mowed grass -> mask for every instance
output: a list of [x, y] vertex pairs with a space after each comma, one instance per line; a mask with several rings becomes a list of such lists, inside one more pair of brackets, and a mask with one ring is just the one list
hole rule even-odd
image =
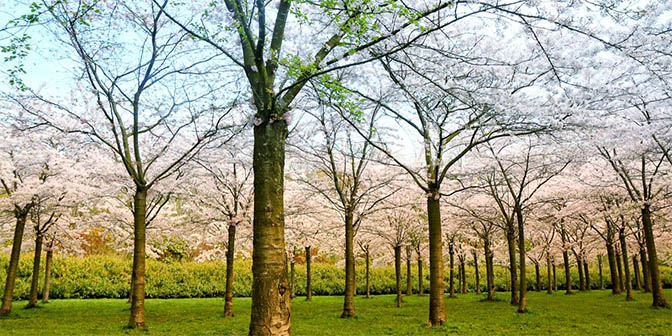
[[[342, 297], [314, 297], [310, 303], [302, 297], [294, 298], [292, 305], [292, 331], [294, 335], [441, 335], [450, 334], [473, 335], [651, 335], [672, 335], [672, 309], [651, 309], [651, 295], [637, 292], [635, 301], [626, 302], [624, 296], [611, 296], [609, 291], [594, 291], [566, 296], [563, 291], [552, 294], [530, 292], [528, 299], [529, 313], [519, 314], [508, 302], [508, 293], [497, 293], [498, 302], [481, 302], [482, 297], [471, 293], [458, 295], [455, 299], [446, 297], [447, 323], [441, 327], [427, 328], [428, 296], [405, 297], [403, 307], [396, 309], [393, 295], [376, 296], [370, 300], [360, 295], [355, 298], [356, 318], [341, 320]], [[246, 335], [249, 322], [251, 299], [238, 297], [234, 302], [236, 317], [223, 318], [223, 299], [153, 299], [146, 302], [148, 331], [127, 330], [123, 327], [127, 321], [130, 307], [124, 300], [110, 299], [70, 300], [55, 300], [36, 309], [24, 309], [25, 301], [15, 302], [12, 315], [0, 319], [0, 334], [7, 335]], [[672, 290], [666, 290], [666, 298], [670, 298]]]

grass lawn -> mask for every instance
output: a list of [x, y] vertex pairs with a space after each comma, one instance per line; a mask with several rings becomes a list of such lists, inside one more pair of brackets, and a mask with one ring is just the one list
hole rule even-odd
[[[550, 294], [530, 292], [528, 299], [529, 313], [517, 314], [514, 307], [508, 305], [508, 293], [498, 293], [499, 302], [480, 302], [480, 297], [472, 293], [459, 295], [456, 299], [446, 298], [447, 324], [441, 327], [427, 328], [428, 297], [405, 297], [402, 308], [394, 308], [394, 295], [378, 296], [368, 299], [358, 295], [355, 299], [356, 319], [339, 319], [342, 306], [342, 297], [313, 297], [313, 302], [308, 302], [302, 297], [297, 297], [292, 303], [292, 330], [294, 335], [434, 335], [455, 334], [494, 335], [498, 334], [537, 335], [555, 334], [560, 335], [672, 335], [672, 309], [652, 309], [650, 294], [636, 293], [636, 301], [626, 302], [624, 295], [615, 297], [608, 291], [592, 291], [568, 296], [561, 292]], [[123, 329], [128, 317], [128, 305], [125, 300], [102, 299], [78, 300], [55, 300], [36, 309], [23, 309], [26, 302], [14, 302], [14, 312], [9, 316], [0, 319], [0, 335], [115, 335], [122, 334], [145, 335], [246, 335], [251, 302], [249, 298], [236, 298], [234, 302], [235, 318], [223, 318], [223, 299], [154, 299], [146, 301], [148, 332]], [[670, 298], [672, 290], [666, 290], [666, 298]]]

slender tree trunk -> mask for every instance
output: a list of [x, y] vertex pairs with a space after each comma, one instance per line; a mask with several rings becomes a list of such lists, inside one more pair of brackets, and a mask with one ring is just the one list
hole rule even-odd
[[518, 309], [518, 313], [523, 313], [527, 311], [526, 304], [527, 285], [526, 278], [526, 254], [525, 247], [524, 224], [521, 206], [516, 206], [515, 210], [517, 219], [518, 229], [518, 247], [519, 251], [520, 273], [519, 287], [520, 295]]
[[557, 286], [556, 269], [556, 266], [554, 262], [555, 261], [552, 261], [553, 275], [553, 289], [557, 291], [558, 287]]
[[623, 265], [625, 276], [625, 280], [626, 300], [634, 300], [632, 289], [632, 285], [629, 267], [629, 262], [627, 250], [627, 247], [624, 230], [622, 227], [619, 232], [619, 239], [620, 241], [623, 260]]
[[53, 256], [53, 242], [47, 251], [45, 263], [45, 274], [43, 292], [42, 299], [42, 303], [48, 303], [49, 301], [50, 285], [51, 271]]
[[536, 291], [539, 292], [541, 291], [541, 282], [540, 275], [539, 262], [535, 263], [535, 267], [536, 283]]
[[454, 248], [452, 244], [452, 242], [449, 246], [449, 265], [450, 269], [449, 284], [449, 297], [453, 298], [455, 297], [454, 282]]
[[411, 297], [412, 293], [412, 287], [411, 266], [411, 259], [412, 255], [411, 246], [409, 245], [410, 246], [406, 246], [406, 271], [407, 269], [406, 282], [406, 295]]
[[563, 259], [565, 275], [566, 295], [568, 294], [572, 294], [572, 287], [570, 273], [569, 257], [568, 252], [569, 251], [565, 250], [563, 252]]
[[290, 298], [294, 298], [295, 296], [296, 283], [295, 280], [295, 261], [293, 256], [292, 254], [292, 259], [290, 262]]
[[429, 315], [428, 326], [435, 326], [443, 325], [446, 320], [445, 310], [443, 274], [442, 245], [441, 219], [439, 199], [432, 196], [439, 195], [439, 189], [430, 190], [430, 195], [427, 199], [429, 230], [430, 277], [430, 292]]
[[490, 245], [489, 241], [484, 241], [485, 254], [486, 264], [486, 276], [487, 292], [487, 296], [486, 300], [490, 301], [494, 300], [494, 284], [493, 282], [494, 278], [493, 274], [492, 256], [492, 252], [490, 249]]
[[580, 255], [575, 252], [576, 253], [574, 253], [577, 264], [578, 273], [579, 279], [579, 291], [585, 291], [585, 286], [583, 272], [583, 268], [582, 261]]
[[371, 298], [370, 291], [370, 259], [369, 250], [367, 249], [365, 253], [366, 260], [365, 261], [365, 265], [366, 271], [365, 269], [366, 283], [366, 298]]
[[147, 189], [144, 187], [136, 187], [136, 192], [134, 198], [134, 243], [133, 264], [134, 274], [132, 286], [132, 294], [131, 311], [128, 328], [145, 328], [145, 306], [144, 308], [145, 294], [146, 250], [145, 244], [146, 240], [145, 234], [146, 232], [146, 203]]
[[224, 317], [234, 317], [233, 306], [233, 292], [232, 288], [234, 279], [234, 267], [235, 249], [235, 245], [236, 225], [228, 225], [228, 242], [226, 256], [226, 273], [225, 296], [225, 302]]
[[466, 274], [466, 264], [464, 258], [462, 258], [460, 259], [461, 263], [461, 270], [462, 268], [461, 275], [461, 293], [465, 294], [466, 293], [467, 293]]
[[547, 253], [547, 294], [552, 294], [553, 291], [552, 276], [554, 281], [554, 273], [553, 276], [551, 272], [552, 272], [551, 268], [552, 268], [551, 262], [550, 253]]
[[663, 292], [658, 263], [657, 253], [655, 243], [650, 215], [650, 208], [648, 203], [645, 203], [641, 211], [642, 213], [642, 219], [648, 255], [649, 270], [651, 281], [651, 287], [653, 299], [652, 305], [655, 307], [666, 307], [667, 303]]
[[457, 287], [456, 292], [461, 293], [462, 291], [462, 270], [461, 263], [459, 263], [459, 257], [457, 265], [458, 266], [457, 275]]
[[7, 270], [7, 274], [4, 291], [2, 305], [0, 309], [0, 315], [7, 315], [11, 313], [14, 288], [17, 275], [17, 271], [23, 235], [27, 216], [29, 212], [29, 208], [28, 206], [23, 209], [19, 209], [15, 210], [16, 225], [15, 227], [10, 260]]
[[394, 249], [395, 269], [396, 291], [396, 307], [401, 307], [402, 300], [401, 279], [401, 246], [395, 246]]
[[620, 295], [621, 292], [619, 287], [619, 283], [617, 271], [616, 259], [614, 250], [613, 245], [611, 241], [607, 241], [606, 245], [607, 247], [607, 253], [609, 265], [612, 290], [612, 295]]
[[586, 290], [589, 291], [591, 290], [591, 285], [589, 273], [589, 267], [588, 263], [585, 259], [585, 256], [583, 262], [584, 274], [584, 278]]
[[355, 282], [354, 263], [354, 230], [352, 213], [346, 210], [345, 223], [345, 287], [343, 311], [340, 318], [347, 318], [355, 316], [354, 303]]
[[488, 262], [489, 275], [488, 296], [490, 300], [494, 300], [495, 291], [494, 270], [494, 257], [493, 253], [491, 249], [489, 249]]
[[518, 293], [517, 288], [517, 272], [515, 250], [515, 231], [512, 223], [508, 223], [507, 226], [508, 226], [506, 234], [507, 244], [509, 256], [509, 264], [510, 280], [511, 296], [510, 305], [518, 305], [519, 301]]
[[306, 271], [306, 300], [311, 302], [312, 298], [311, 277], [311, 247], [306, 245], [305, 249]]
[[623, 278], [624, 278], [623, 274], [622, 263], [622, 254], [617, 252], [615, 255], [617, 267], [618, 282], [619, 292], [621, 292], [625, 290]]
[[598, 255], [598, 263], [599, 277], [600, 289], [603, 290], [604, 288], [603, 268], [603, 264], [602, 255]]
[[634, 289], [637, 290], [642, 290], [641, 281], [638, 258], [634, 255], [632, 259], [633, 260], [633, 264], [635, 281], [635, 285]]
[[477, 295], [481, 294], [480, 282], [480, 278], [478, 266], [478, 255], [476, 251], [474, 249], [473, 254], [474, 259], [475, 279], [475, 291]]
[[35, 247], [33, 265], [33, 270], [31, 280], [31, 284], [29, 298], [29, 302], [27, 306], [29, 308], [37, 307], [38, 297], [38, 289], [39, 281], [40, 265], [42, 248], [43, 242], [43, 238], [42, 234], [37, 234], [35, 241]]
[[[284, 208], [283, 204], [284, 182], [285, 140], [287, 135], [286, 122], [267, 122], [254, 128], [254, 152], [253, 157], [254, 189], [253, 250], [253, 269], [252, 302], [249, 335], [256, 336], [276, 335], [282, 336], [291, 334], [291, 323], [290, 319], [291, 303], [286, 265], [284, 230]], [[283, 111], [272, 111], [281, 116]]]
[[640, 246], [640, 259], [641, 259], [643, 278], [642, 276], [643, 282], [644, 292], [649, 293], [647, 292], [651, 292], [651, 278], [650, 274], [648, 261], [647, 254], [646, 250], [644, 246]]
[[421, 256], [422, 255], [418, 252], [417, 258], [418, 268], [418, 295], [420, 296], [424, 296], [424, 285], [423, 266], [423, 262]]

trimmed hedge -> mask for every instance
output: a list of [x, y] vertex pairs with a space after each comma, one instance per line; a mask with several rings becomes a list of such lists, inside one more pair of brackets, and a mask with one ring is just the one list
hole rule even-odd
[[[123, 298], [128, 297], [132, 259], [112, 256], [67, 257], [56, 255], [52, 267], [51, 298]], [[222, 297], [224, 293], [225, 277], [225, 263], [218, 261], [200, 263], [188, 262], [165, 263], [148, 258], [147, 265], [147, 298], [160, 298]], [[344, 270], [331, 264], [312, 263], [312, 283], [314, 295], [342, 295], [344, 291]], [[391, 294], [395, 291], [394, 270], [393, 265], [371, 269], [370, 280], [372, 294]], [[234, 296], [251, 296], [252, 275], [251, 270], [251, 259], [238, 259], [235, 266]], [[17, 281], [14, 294], [16, 299], [28, 299], [30, 280], [32, 270], [32, 254], [24, 254], [20, 260]], [[505, 267], [495, 266], [495, 286], [497, 291], [505, 291], [509, 289], [509, 274]], [[296, 295], [305, 295], [305, 265], [296, 265]], [[359, 294], [365, 293], [365, 283], [364, 264], [358, 263], [356, 267], [356, 280]], [[672, 288], [672, 268], [661, 265], [661, 277], [665, 288]], [[471, 292], [475, 288], [474, 269], [470, 266], [466, 266], [467, 285]], [[0, 255], [0, 279], [6, 279], [6, 269], [9, 259], [9, 255]], [[529, 265], [527, 274], [528, 290], [534, 290], [535, 282], [534, 265]], [[591, 287], [595, 289], [599, 287], [599, 280], [597, 268], [591, 268], [590, 273]], [[562, 267], [557, 267], [557, 282], [559, 289], [564, 289], [564, 273]], [[417, 290], [417, 265], [412, 264], [413, 291]], [[578, 275], [573, 267], [571, 275], [573, 286], [578, 287]], [[429, 270], [426, 265], [424, 284], [425, 291], [429, 289]], [[605, 287], [610, 288], [608, 268], [603, 269]], [[540, 268], [542, 287], [546, 285], [546, 268]], [[485, 290], [485, 278], [484, 267], [480, 267], [481, 287]], [[405, 266], [402, 266], [402, 288], [405, 293]], [[449, 270], [446, 266], [445, 271], [446, 291], [448, 291], [448, 278]], [[42, 286], [44, 263], [40, 276], [40, 291]], [[457, 266], [454, 275], [457, 277]]]

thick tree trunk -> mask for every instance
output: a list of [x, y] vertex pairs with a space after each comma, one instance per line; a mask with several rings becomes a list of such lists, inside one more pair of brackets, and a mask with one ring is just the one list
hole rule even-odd
[[620, 295], [621, 292], [619, 286], [619, 281], [617, 271], [616, 259], [614, 250], [613, 245], [611, 241], [607, 241], [606, 243], [608, 260], [610, 272], [610, 276], [612, 289], [612, 295]]
[[509, 258], [510, 286], [511, 292], [511, 296], [510, 305], [518, 305], [519, 301], [518, 293], [517, 288], [517, 271], [515, 251], [515, 231], [512, 223], [508, 224], [506, 235]]
[[478, 255], [476, 251], [474, 249], [473, 254], [474, 261], [475, 277], [475, 291], [477, 295], [481, 295], [480, 282], [480, 278], [478, 266]]
[[540, 274], [539, 263], [535, 263], [535, 267], [536, 283], [536, 291], [539, 292], [541, 291], [541, 283]]
[[638, 258], [634, 255], [632, 259], [633, 260], [633, 264], [635, 281], [635, 285], [634, 289], [637, 290], [642, 290], [641, 281]]
[[623, 280], [624, 278], [622, 266], [622, 254], [620, 253], [615, 253], [615, 255], [617, 267], [618, 282], [619, 292], [625, 291], [624, 282]]
[[634, 300], [632, 289], [632, 284], [630, 275], [628, 254], [627, 251], [627, 245], [626, 243], [624, 230], [622, 227], [619, 232], [619, 239], [620, 241], [623, 260], [623, 265], [625, 277], [626, 300]]
[[355, 317], [354, 302], [355, 283], [354, 260], [354, 230], [352, 213], [347, 212], [345, 218], [345, 283], [344, 304], [341, 318]]
[[651, 288], [653, 299], [652, 305], [655, 307], [666, 307], [667, 303], [663, 293], [661, 280], [655, 243], [650, 215], [651, 215], [649, 206], [646, 202], [641, 210], [642, 216], [642, 222], [645, 235], [646, 244], [648, 255], [649, 270], [651, 281]]
[[602, 255], [598, 255], [598, 263], [599, 277], [600, 289], [603, 290], [604, 288], [603, 268], [603, 264]]
[[31, 280], [31, 285], [28, 304], [27, 308], [37, 307], [38, 297], [38, 289], [39, 281], [40, 265], [42, 248], [43, 242], [43, 238], [42, 234], [37, 234], [35, 241], [35, 247], [33, 263], [33, 270]]
[[523, 313], [527, 311], [526, 304], [527, 285], [526, 278], [526, 254], [525, 247], [524, 224], [522, 211], [519, 206], [515, 209], [518, 227], [518, 246], [519, 252], [520, 272], [519, 289], [520, 293], [518, 309], [518, 313]]
[[409, 245], [410, 246], [406, 246], [406, 268], [407, 272], [406, 277], [406, 295], [411, 297], [412, 293], [412, 287], [411, 266], [411, 259], [412, 255], [411, 246]]
[[651, 278], [650, 274], [648, 261], [647, 254], [646, 250], [644, 246], [640, 246], [640, 257], [642, 266], [643, 280], [643, 284], [644, 292], [649, 293], [647, 292], [651, 292]]
[[574, 253], [577, 264], [578, 273], [579, 279], [579, 291], [585, 291], [585, 286], [583, 272], [583, 267], [581, 258], [579, 254], [575, 253]]
[[365, 274], [366, 280], [365, 278], [366, 284], [366, 298], [371, 298], [370, 293], [370, 258], [369, 251], [367, 248], [365, 255], [366, 260], [365, 261]]
[[440, 206], [439, 199], [434, 197], [434, 195], [439, 195], [439, 189], [431, 190], [430, 195], [427, 199], [429, 230], [430, 273], [430, 292], [429, 315], [428, 326], [437, 326], [442, 325], [446, 322], [444, 294], [442, 248], [442, 240]]
[[417, 257], [418, 269], [418, 295], [420, 296], [424, 296], [424, 287], [423, 266], [423, 262], [420, 254], [419, 252]]
[[305, 249], [306, 272], [306, 300], [311, 302], [312, 298], [311, 277], [311, 246], [306, 246]]
[[[252, 303], [249, 335], [258, 336], [274, 335], [282, 336], [291, 334], [291, 303], [286, 265], [284, 230], [284, 210], [283, 201], [286, 127], [286, 123], [267, 121], [254, 128], [254, 149], [253, 160], [254, 184], [253, 254], [253, 267]], [[273, 111], [281, 115], [284, 111]]]
[[553, 277], [554, 280], [554, 274], [552, 275], [552, 269], [550, 254], [549, 252], [547, 255], [547, 294], [552, 294], [553, 290], [552, 277]]
[[145, 283], [146, 261], [146, 248], [145, 244], [146, 240], [146, 203], [147, 189], [144, 187], [136, 187], [136, 192], [134, 198], [134, 243], [133, 264], [134, 276], [132, 280], [131, 307], [131, 311], [128, 328], [145, 328], [145, 309], [144, 305], [145, 297]]
[[396, 307], [401, 307], [402, 300], [401, 279], [401, 246], [395, 246], [394, 249], [395, 271], [396, 289]]
[[589, 272], [589, 266], [587, 262], [584, 257], [583, 263], [584, 273], [585, 288], [588, 292], [589, 291], [591, 290], [591, 286]]
[[50, 285], [51, 271], [53, 256], [53, 242], [47, 251], [45, 263], [45, 274], [43, 292], [42, 299], [42, 303], [49, 303]]
[[17, 274], [17, 270], [21, 248], [22, 240], [29, 208], [27, 207], [20, 210], [15, 210], [16, 225], [15, 227], [10, 260], [7, 270], [7, 274], [4, 291], [2, 305], [0, 309], [0, 315], [7, 315], [11, 312], [13, 295]]
[[233, 306], [233, 293], [232, 289], [234, 277], [234, 269], [235, 247], [235, 243], [236, 225], [228, 225], [228, 242], [226, 256], [226, 273], [225, 296], [225, 302], [224, 317], [234, 317]]
[[570, 273], [569, 257], [568, 252], [569, 251], [565, 250], [563, 252], [563, 259], [565, 275], [565, 279], [566, 293], [564, 294], [572, 294], [572, 287]]
[[450, 272], [449, 279], [449, 297], [453, 298], [455, 297], [454, 282], [454, 248], [452, 244], [452, 242], [449, 246], [449, 268]]

